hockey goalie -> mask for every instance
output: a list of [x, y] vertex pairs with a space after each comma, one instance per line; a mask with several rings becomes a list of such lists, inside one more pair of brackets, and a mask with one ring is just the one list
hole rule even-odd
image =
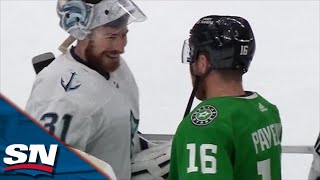
[[[162, 144], [157, 144], [147, 140], [142, 134], [138, 134], [139, 139], [133, 139], [139, 141], [134, 143], [138, 145], [134, 153], [135, 154], [132, 158], [132, 163], [131, 167], [132, 175], [132, 180], [162, 180], [167, 179], [168, 176], [170, 159], [171, 143], [170, 141]], [[33, 66], [36, 73], [37, 74], [50, 63], [56, 59], [53, 54], [49, 52], [40, 55], [33, 58], [32, 61]], [[88, 161], [95, 165], [104, 172], [109, 172], [106, 174], [111, 174], [110, 176], [112, 180], [116, 178], [110, 165], [84, 152], [78, 150], [74, 150], [88, 159]]]

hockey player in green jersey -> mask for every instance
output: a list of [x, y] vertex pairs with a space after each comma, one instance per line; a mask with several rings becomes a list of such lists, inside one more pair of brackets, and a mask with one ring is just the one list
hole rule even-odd
[[[183, 49], [183, 62], [188, 62], [190, 66], [190, 71], [194, 88], [183, 120], [176, 131], [172, 144], [169, 179], [173, 180], [281, 180], [281, 123], [277, 107], [266, 100], [259, 93], [243, 90], [242, 75], [247, 72], [255, 51], [255, 39], [250, 25], [244, 18], [232, 16], [220, 16], [212, 15], [201, 18], [190, 31], [190, 38], [186, 40]], [[194, 96], [203, 101], [189, 113], [189, 112]]]

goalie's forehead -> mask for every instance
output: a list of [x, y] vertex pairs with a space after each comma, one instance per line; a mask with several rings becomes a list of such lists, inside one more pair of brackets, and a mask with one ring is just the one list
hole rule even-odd
[[101, 26], [96, 28], [92, 31], [92, 34], [98, 38], [103, 38], [115, 36], [121, 36], [126, 35], [129, 31], [127, 27], [128, 26], [118, 28], [116, 27], [105, 26]]

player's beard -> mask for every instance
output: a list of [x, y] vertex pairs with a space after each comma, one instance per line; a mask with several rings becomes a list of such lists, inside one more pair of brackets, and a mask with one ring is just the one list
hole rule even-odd
[[114, 51], [108, 51], [106, 50], [96, 54], [95, 49], [94, 41], [92, 40], [90, 40], [86, 49], [85, 50], [85, 56], [88, 61], [89, 66], [93, 67], [96, 70], [100, 73], [108, 73], [113, 72], [118, 69], [118, 68], [120, 65], [120, 56], [118, 52]]

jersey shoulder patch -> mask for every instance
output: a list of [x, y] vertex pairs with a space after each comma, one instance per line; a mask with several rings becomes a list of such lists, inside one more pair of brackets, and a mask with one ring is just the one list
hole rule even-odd
[[217, 117], [218, 113], [217, 109], [214, 106], [210, 105], [202, 105], [193, 112], [191, 116], [191, 121], [194, 125], [199, 126], [205, 126], [211, 123]]

